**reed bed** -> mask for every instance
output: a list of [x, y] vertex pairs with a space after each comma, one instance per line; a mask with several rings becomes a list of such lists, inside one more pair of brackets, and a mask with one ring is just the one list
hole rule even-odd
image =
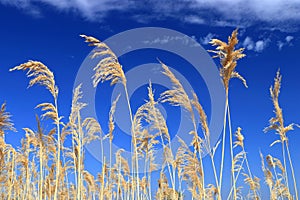
[[[26, 76], [30, 79], [28, 87], [35, 85], [40, 85], [50, 92], [53, 101], [39, 104], [35, 107], [42, 111], [42, 116], [36, 116], [37, 128], [33, 129], [27, 127], [23, 128], [26, 137], [22, 139], [21, 147], [16, 148], [6, 142], [5, 135], [11, 131], [15, 131], [14, 125], [11, 120], [11, 116], [6, 110], [6, 103], [2, 104], [0, 111], [0, 199], [28, 200], [35, 199], [43, 200], [47, 199], [108, 200], [112, 199], [121, 200], [174, 200], [191, 199], [195, 200], [206, 199], [264, 199], [261, 195], [261, 184], [266, 184], [269, 189], [269, 199], [298, 199], [298, 191], [293, 162], [289, 147], [287, 132], [292, 131], [295, 124], [285, 125], [282, 109], [279, 104], [279, 95], [282, 77], [278, 71], [273, 84], [270, 89], [270, 94], [274, 107], [275, 116], [271, 118], [265, 132], [273, 131], [280, 137], [269, 146], [281, 144], [282, 158], [276, 158], [269, 154], [265, 156], [260, 153], [261, 159], [261, 167], [264, 175], [261, 179], [254, 175], [247, 157], [247, 140], [244, 136], [239, 126], [234, 133], [232, 128], [229, 98], [229, 88], [231, 78], [239, 78], [247, 88], [246, 80], [236, 71], [237, 61], [245, 56], [243, 48], [236, 49], [238, 42], [238, 30], [234, 30], [226, 42], [216, 39], [211, 39], [212, 46], [216, 46], [216, 50], [209, 50], [215, 57], [220, 59], [220, 77], [223, 82], [226, 97], [223, 134], [216, 146], [211, 146], [210, 139], [210, 132], [206, 114], [196, 94], [189, 96], [180, 82], [165, 63], [160, 61], [162, 72], [170, 81], [172, 88], [161, 93], [159, 99], [155, 99], [151, 81], [148, 87], [148, 100], [133, 113], [128, 95], [126, 77], [118, 58], [106, 44], [91, 36], [81, 35], [90, 46], [95, 47], [91, 58], [101, 57], [100, 61], [94, 68], [93, 83], [94, 87], [106, 81], [110, 81], [111, 85], [121, 83], [124, 89], [124, 93], [119, 95], [112, 104], [109, 114], [108, 133], [104, 133], [99, 122], [93, 118], [82, 118], [82, 111], [88, 105], [81, 101], [83, 94], [79, 84], [73, 92], [71, 111], [66, 123], [62, 121], [63, 116], [59, 115], [58, 102], [59, 90], [56, 84], [54, 75], [48, 67], [39, 61], [29, 61], [13, 68], [9, 71], [26, 71]], [[190, 122], [193, 128], [187, 133], [192, 135], [192, 142], [188, 145], [179, 137], [180, 146], [175, 153], [172, 148], [170, 135], [167, 123], [158, 107], [158, 103], [166, 103], [183, 108], [190, 117]], [[115, 134], [115, 112], [120, 95], [125, 95], [130, 116], [132, 139], [131, 143], [132, 151], [132, 158], [131, 163], [122, 156], [123, 149], [118, 150], [113, 161], [112, 146]], [[100, 140], [102, 154], [101, 161], [97, 174], [92, 174], [85, 169], [85, 151], [84, 146], [95, 140]], [[230, 155], [230, 180], [224, 179], [225, 154]], [[103, 156], [103, 140], [109, 140], [109, 157]], [[42, 124], [50, 121], [54, 122], [52, 129], [47, 131], [42, 128]], [[202, 163], [203, 150], [207, 152], [211, 163]], [[155, 162], [155, 156], [163, 156], [162, 166]], [[153, 180], [153, 171], [159, 171], [159, 179]], [[157, 147], [163, 148], [163, 155], [157, 155]], [[213, 172], [213, 178], [207, 178], [206, 173], [209, 170]], [[216, 153], [221, 153], [221, 160], [215, 160]], [[65, 145], [68, 138], [72, 140], [72, 146]], [[230, 186], [229, 193], [223, 189], [224, 185]], [[225, 145], [230, 145], [229, 152], [225, 151]], [[142, 161], [144, 165], [143, 171], [139, 166]], [[244, 184], [242, 188], [238, 185], [242, 180]], [[199, 124], [201, 129], [196, 128]]]

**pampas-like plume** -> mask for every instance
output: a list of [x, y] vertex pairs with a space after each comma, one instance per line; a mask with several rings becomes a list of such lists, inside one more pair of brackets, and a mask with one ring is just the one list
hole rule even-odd
[[257, 192], [255, 191], [260, 189], [260, 182], [259, 184], [260, 179], [258, 177], [254, 176], [254, 178], [250, 177], [248, 174], [244, 173], [243, 174], [245, 177], [244, 182], [250, 186], [250, 191], [254, 192], [252, 193], [254, 194], [250, 194], [250, 197], [253, 199], [259, 199], [256, 193]]
[[3, 137], [4, 136], [4, 132], [5, 130], [9, 130], [16, 131], [14, 127], [14, 125], [11, 120], [11, 118], [10, 120], [11, 116], [10, 113], [6, 111], [6, 103], [3, 103], [0, 110], [0, 137]]
[[[127, 81], [124, 72], [120, 63], [119, 62], [117, 57], [108, 46], [104, 43], [93, 37], [84, 35], [79, 35], [87, 40], [84, 41], [89, 43], [89, 46], [95, 46], [96, 48], [93, 53], [91, 57], [94, 58], [100, 56], [102, 57], [94, 69], [95, 73], [92, 78], [94, 87], [96, 87], [99, 82], [110, 81], [112, 86], [118, 82], [121, 82], [124, 87], [126, 98], [130, 116], [131, 126], [133, 123], [133, 117], [130, 103], [128, 94], [128, 90], [126, 84]], [[137, 143], [135, 134], [133, 131], [132, 140], [132, 148], [134, 149], [135, 157], [132, 161], [132, 170], [134, 173], [134, 167], [137, 170], [135, 171], [137, 183], [136, 185], [137, 193], [139, 193], [139, 186], [138, 159], [137, 155], [138, 155], [136, 143]], [[132, 196], [134, 196], [134, 190], [133, 190]], [[137, 199], [139, 200], [139, 195]], [[134, 160], [135, 162], [135, 167], [134, 164]]]
[[228, 43], [226, 43], [218, 39], [212, 39], [210, 42], [213, 46], [217, 46], [215, 50], [210, 50], [208, 51], [217, 54], [212, 58], [220, 58], [221, 63], [222, 67], [220, 69], [220, 75], [222, 78], [224, 86], [226, 91], [228, 91], [229, 83], [230, 79], [232, 78], [236, 78], [240, 79], [243, 83], [246, 88], [247, 86], [246, 81], [239, 73], [235, 71], [235, 69], [237, 65], [237, 60], [241, 59], [241, 58], [245, 57], [245, 54], [243, 54], [244, 48], [241, 48], [236, 50], [235, 48], [238, 43], [237, 34], [238, 36], [238, 31], [237, 28], [234, 32], [233, 30], [231, 37], [228, 37]]
[[26, 74], [28, 78], [32, 78], [29, 83], [28, 87], [31, 87], [36, 84], [39, 84], [46, 87], [55, 99], [57, 97], [58, 93], [58, 89], [56, 85], [55, 84], [54, 76], [52, 72], [49, 70], [47, 66], [42, 63], [38, 61], [31, 61], [30, 59], [30, 61], [15, 67], [9, 70], [11, 71], [20, 70], [24, 70], [22, 71], [28, 70]]
[[274, 80], [274, 86], [271, 86], [270, 89], [270, 94], [272, 98], [273, 106], [274, 104], [274, 109], [275, 117], [273, 117], [269, 120], [269, 124], [271, 124], [263, 130], [266, 132], [271, 130], [275, 130], [278, 135], [280, 136], [280, 140], [277, 140], [273, 142], [270, 146], [272, 146], [277, 143], [282, 142], [284, 142], [288, 140], [286, 136], [286, 133], [291, 130], [293, 130], [294, 123], [293, 125], [293, 123], [288, 125], [289, 126], [284, 126], [284, 121], [281, 107], [279, 105], [279, 95], [281, 86], [281, 82], [282, 76], [281, 76], [279, 71], [278, 71]]
[[236, 141], [234, 143], [234, 148], [238, 146], [242, 147], [243, 149], [244, 147], [244, 137], [242, 133], [241, 134], [241, 129], [239, 126], [235, 134], [236, 138]]
[[272, 117], [269, 121], [269, 126], [264, 129], [265, 132], [272, 130], [276, 130], [274, 132], [280, 136], [280, 140], [276, 140], [269, 146], [272, 146], [277, 143], [281, 143], [282, 149], [282, 155], [284, 163], [285, 175], [286, 184], [288, 192], [289, 192], [287, 168], [286, 160], [285, 149], [286, 148], [288, 159], [290, 166], [292, 174], [293, 181], [295, 193], [296, 195], [296, 199], [298, 199], [298, 195], [296, 179], [294, 174], [294, 170], [290, 153], [289, 149], [289, 145], [287, 135], [286, 137], [287, 132], [293, 130], [294, 124], [293, 123], [286, 126], [284, 124], [284, 120], [282, 110], [279, 104], [279, 95], [281, 86], [281, 82], [282, 76], [281, 77], [280, 72], [278, 69], [276, 76], [274, 80], [274, 86], [270, 86], [270, 93], [274, 107], [274, 109], [275, 117]]
[[85, 42], [89, 43], [89, 46], [95, 46], [96, 48], [92, 54], [92, 58], [94, 58], [100, 56], [104, 58], [101, 60], [94, 69], [95, 73], [93, 76], [93, 84], [95, 88], [97, 86], [99, 82], [110, 81], [111, 79], [111, 85], [115, 84], [120, 81], [125, 87], [126, 83], [126, 78], [121, 65], [119, 62], [117, 57], [108, 46], [104, 43], [93, 37], [84, 35], [79, 35], [84, 38], [85, 38]]
[[[215, 180], [217, 188], [216, 187], [217, 191], [219, 191], [219, 186], [217, 176], [217, 171], [215, 166], [214, 157], [215, 151], [218, 145], [218, 142], [216, 145], [211, 152], [210, 137], [210, 132], [207, 120], [207, 116], [202, 106], [199, 101], [197, 96], [196, 93], [193, 93], [193, 98], [191, 102], [197, 111], [199, 116], [200, 116], [200, 121], [202, 129], [204, 135], [205, 141], [203, 142], [207, 152], [209, 153], [211, 160]], [[217, 192], [218, 193], [219, 195], [219, 192]]]
[[42, 116], [47, 117], [49, 117], [53, 119], [56, 125], [57, 135], [57, 141], [56, 172], [55, 189], [54, 196], [54, 200], [56, 200], [58, 195], [59, 180], [60, 174], [60, 166], [61, 140], [60, 127], [61, 123], [60, 121], [61, 117], [59, 117], [58, 112], [58, 104], [57, 100], [58, 94], [58, 88], [55, 84], [55, 81], [53, 73], [51, 72], [47, 66], [42, 63], [38, 61], [31, 61], [30, 59], [30, 61], [10, 69], [10, 71], [21, 70], [26, 71], [24, 70], [28, 70], [26, 74], [28, 78], [31, 78], [28, 87], [32, 87], [34, 85], [38, 84], [43, 86], [52, 94], [54, 101], [54, 105], [50, 103], [43, 103], [37, 106], [41, 107], [43, 111], [48, 111]]
[[113, 102], [109, 113], [109, 124], [108, 122], [109, 130], [109, 137], [110, 141], [112, 141], [114, 136], [113, 137], [113, 132], [115, 128], [114, 121], [114, 115], [116, 110], [116, 106], [118, 101], [120, 97], [120, 96], [119, 94]]
[[[161, 96], [160, 100], [163, 104], [163, 102], [167, 102], [175, 106], [180, 106], [182, 107], [189, 112], [193, 126], [193, 130], [190, 131], [189, 134], [193, 135], [192, 146], [193, 144], [194, 150], [194, 154], [196, 157], [196, 152], [198, 152], [199, 158], [199, 162], [201, 170], [203, 170], [202, 157], [202, 147], [203, 139], [199, 136], [198, 135], [196, 122], [195, 117], [193, 110], [192, 101], [190, 100], [181, 83], [166, 65], [160, 61], [159, 61], [162, 65], [163, 70], [164, 68], [163, 74], [164, 74], [169, 78], [172, 83], [172, 89], [166, 91], [161, 94]], [[204, 188], [205, 182], [204, 184], [205, 177], [204, 179], [204, 174], [203, 172], [200, 178], [201, 178], [203, 187], [200, 187], [203, 191], [200, 192], [203, 194], [205, 193]], [[207, 131], [205, 134], [209, 134]]]
[[[209, 50], [207, 51], [217, 54], [212, 58], [219, 58], [221, 65], [220, 70], [220, 74], [225, 90], [226, 97], [225, 110], [223, 129], [222, 146], [222, 151], [220, 175], [219, 181], [220, 189], [221, 191], [223, 176], [224, 161], [225, 151], [226, 128], [227, 120], [227, 114], [228, 116], [229, 131], [230, 141], [230, 150], [231, 160], [233, 163], [233, 154], [232, 133], [231, 126], [230, 111], [228, 102], [229, 84], [231, 78], [239, 78], [243, 83], [246, 88], [247, 86], [246, 81], [239, 73], [235, 71], [237, 65], [237, 61], [245, 56], [245, 54], [243, 54], [244, 48], [236, 49], [239, 40], [237, 39], [238, 31], [236, 28], [228, 38], [228, 43], [222, 41], [218, 39], [213, 39], [209, 42], [213, 46], [217, 46], [215, 50]], [[235, 184], [233, 170], [232, 171], [233, 186], [235, 191], [237, 191]]]
[[180, 82], [170, 70], [169, 67], [160, 61], [161, 64], [163, 69], [164, 69], [163, 74], [164, 74], [169, 78], [172, 83], [172, 89], [166, 91], [161, 94], [161, 98], [160, 100], [162, 103], [167, 102], [175, 106], [181, 106], [186, 109], [189, 113], [193, 113], [192, 106], [190, 102], [189, 98]]

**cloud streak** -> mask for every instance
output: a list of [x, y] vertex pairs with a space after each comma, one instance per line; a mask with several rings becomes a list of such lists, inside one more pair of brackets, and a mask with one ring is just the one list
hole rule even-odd
[[208, 45], [211, 40], [217, 36], [217, 35], [212, 33], [208, 33], [205, 37], [200, 38], [200, 40], [201, 44], [206, 45]]
[[102, 19], [108, 12], [113, 11], [130, 12], [133, 18], [137, 15], [150, 19], [157, 18], [167, 17], [171, 16], [179, 19], [187, 23], [198, 24], [206, 24], [214, 26], [220, 26], [247, 27], [259, 23], [264, 27], [291, 31], [296, 28], [295, 24], [300, 24], [300, 0], [252, 0], [248, 1], [240, 0], [147, 0], [143, 1], [135, 0], [0, 0], [0, 3], [7, 5], [14, 6], [28, 12], [39, 14], [42, 13], [41, 5], [46, 4], [62, 11], [73, 11], [90, 20], [97, 20]]

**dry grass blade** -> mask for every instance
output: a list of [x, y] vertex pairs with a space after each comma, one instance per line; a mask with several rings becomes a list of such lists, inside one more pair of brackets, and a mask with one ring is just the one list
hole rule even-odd
[[192, 101], [191, 101], [194, 106], [196, 109], [200, 117], [201, 126], [206, 139], [208, 139], [208, 141], [210, 137], [210, 133], [207, 121], [207, 116], [202, 106], [199, 102], [197, 95], [194, 93], [193, 92], [193, 97]]
[[[162, 137], [166, 138], [168, 142], [170, 141], [170, 137], [167, 125], [165, 120], [159, 109], [155, 107], [156, 102], [153, 102], [149, 101], [139, 107], [135, 115], [134, 114], [133, 127], [133, 132], [134, 130], [137, 135], [139, 138], [138, 134], [142, 133], [144, 128], [144, 124], [147, 123], [149, 126], [149, 131], [153, 133], [151, 134], [156, 137], [161, 135]], [[158, 132], [153, 132], [156, 131]]]
[[245, 157], [245, 153], [246, 152], [242, 151], [240, 152], [235, 155], [233, 160], [232, 163], [233, 166], [232, 169], [234, 172], [238, 172], [242, 170], [243, 168], [243, 164]]
[[73, 125], [75, 125], [78, 119], [78, 112], [80, 112], [80, 110], [84, 108], [87, 104], [85, 103], [80, 102], [80, 100], [82, 97], [81, 84], [79, 84], [74, 90], [73, 92], [72, 105], [71, 109], [71, 113], [69, 117], [69, 122]]
[[152, 88], [152, 84], [150, 81], [148, 89], [148, 96], [149, 100], [147, 103], [149, 107], [148, 109], [149, 115], [146, 116], [148, 117], [147, 121], [152, 123], [153, 127], [152, 126], [151, 130], [154, 129], [159, 130], [160, 134], [167, 139], [168, 142], [170, 142], [170, 136], [169, 131], [167, 126], [166, 121], [164, 117], [160, 111], [157, 107], [157, 103], [154, 99], [154, 94]]
[[94, 177], [93, 175], [88, 172], [89, 171], [84, 170], [83, 173], [83, 177], [87, 184], [88, 188], [89, 194], [95, 192], [96, 190], [95, 182]]
[[98, 134], [97, 136], [97, 133], [101, 135], [102, 133], [102, 129], [99, 123], [96, 119], [92, 118], [85, 118], [82, 124], [82, 126], [86, 128], [86, 133], [83, 139], [83, 144], [87, 144], [94, 140], [99, 139], [100, 139]]
[[114, 116], [116, 109], [117, 103], [120, 97], [120, 95], [118, 95], [115, 100], [114, 100], [110, 109], [109, 116], [109, 125], [108, 123], [109, 129], [109, 137], [112, 142], [113, 139], [113, 132], [115, 128], [114, 121]]
[[250, 186], [250, 190], [253, 191], [258, 190], [260, 187], [260, 182], [259, 184], [260, 179], [257, 177], [251, 178], [248, 174], [244, 173], [243, 174], [245, 177], [244, 182]]
[[121, 167], [120, 169], [123, 173], [124, 171], [124, 175], [126, 176], [129, 175], [130, 171], [130, 168], [127, 160], [121, 155], [122, 153], [123, 151], [124, 153], [124, 149], [119, 149], [116, 153], [116, 162], [117, 168]]
[[56, 107], [51, 103], [42, 103], [38, 105], [37, 104], [36, 108], [41, 108], [42, 111], [45, 111], [45, 113], [40, 116], [44, 119], [45, 118], [49, 118], [56, 122], [57, 123], [58, 123], [57, 118], [58, 115]]
[[32, 78], [29, 83], [29, 86], [27, 87], [30, 87], [36, 84], [39, 84], [47, 88], [54, 98], [57, 98], [58, 93], [58, 89], [56, 85], [55, 84], [54, 76], [52, 72], [49, 70], [47, 66], [46, 66], [42, 63], [38, 61], [31, 61], [30, 59], [30, 61], [10, 69], [10, 71], [21, 70], [28, 70], [26, 74], [28, 78]]
[[11, 118], [10, 112], [9, 114], [6, 110], [6, 103], [4, 103], [1, 105], [0, 114], [0, 137], [3, 137], [4, 136], [4, 132], [5, 130], [9, 130], [16, 131], [15, 127], [14, 129], [14, 124], [12, 122], [10, 118]]
[[270, 191], [273, 186], [274, 184], [273, 178], [273, 175], [271, 171], [265, 167], [265, 164], [263, 156], [261, 152], [260, 151], [261, 163], [262, 170], [264, 173], [265, 177], [265, 181], [268, 186], [269, 186], [270, 189]]
[[93, 53], [92, 58], [96, 57], [101, 56], [101, 60], [100, 61], [94, 69], [95, 73], [92, 78], [93, 78], [93, 84], [95, 88], [97, 86], [99, 82], [110, 81], [111, 79], [111, 85], [115, 84], [120, 81], [125, 87], [126, 83], [126, 78], [124, 72], [120, 63], [119, 62], [117, 57], [106, 44], [93, 37], [84, 35], [79, 35], [87, 40], [84, 41], [90, 44], [88, 45], [91, 46], [95, 46], [96, 48]]
[[191, 192], [194, 199], [201, 199], [206, 196], [205, 195], [205, 191], [204, 186], [202, 180], [203, 174], [203, 170], [199, 161], [194, 155], [194, 153], [192, 153], [190, 149], [187, 145], [182, 139], [178, 137], [178, 140], [180, 144], [180, 146], [177, 151], [176, 156], [176, 161], [178, 164], [178, 168], [181, 170], [178, 172], [182, 178], [182, 179], [188, 182], [188, 190]]

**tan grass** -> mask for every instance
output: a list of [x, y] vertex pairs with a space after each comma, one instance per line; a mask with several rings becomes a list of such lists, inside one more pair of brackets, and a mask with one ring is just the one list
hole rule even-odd
[[[37, 199], [54, 200], [58, 199], [65, 200], [73, 199], [82, 200], [108, 200], [112, 199], [121, 200], [181, 200], [186, 199], [185, 195], [190, 195], [192, 200], [209, 199], [243, 199], [262, 199], [260, 179], [252, 173], [247, 155], [247, 140], [240, 127], [233, 135], [231, 124], [231, 116], [228, 102], [229, 84], [230, 80], [235, 77], [241, 79], [246, 87], [246, 80], [236, 72], [237, 61], [245, 56], [243, 48], [237, 49], [238, 41], [237, 37], [238, 31], [234, 30], [227, 43], [217, 39], [212, 39], [211, 44], [217, 47], [213, 52], [221, 60], [220, 76], [224, 84], [226, 98], [222, 147], [222, 159], [218, 168], [214, 157], [219, 143], [211, 148], [210, 139], [211, 134], [206, 113], [195, 92], [190, 98], [185, 89], [167, 65], [159, 61], [163, 69], [163, 74], [167, 76], [172, 84], [172, 88], [163, 92], [157, 101], [150, 81], [148, 89], [148, 100], [132, 114], [128, 96], [125, 73], [115, 54], [106, 44], [93, 37], [81, 35], [90, 46], [96, 47], [92, 54], [92, 58], [101, 58], [94, 69], [93, 83], [95, 87], [101, 82], [110, 81], [112, 85], [120, 82], [124, 87], [125, 95], [130, 114], [132, 130], [132, 162], [130, 167], [127, 159], [123, 156], [124, 150], [120, 148], [116, 153], [116, 159], [112, 161], [112, 144], [118, 133], [115, 133], [115, 113], [118, 106], [119, 94], [112, 104], [108, 114], [107, 133], [105, 133], [96, 118], [82, 118], [81, 113], [86, 106], [81, 100], [83, 95], [80, 84], [74, 89], [70, 115], [62, 121], [58, 108], [58, 91], [53, 74], [47, 66], [38, 61], [29, 61], [13, 68], [9, 71], [23, 70], [27, 71], [26, 75], [30, 79], [28, 87], [36, 85], [41, 85], [49, 91], [53, 98], [53, 102], [43, 102], [36, 106], [42, 113], [40, 117], [36, 116], [37, 128], [24, 127], [25, 136], [21, 142], [21, 147], [16, 148], [6, 142], [5, 135], [11, 131], [15, 131], [10, 114], [6, 110], [6, 103], [1, 104], [0, 113], [0, 199], [29, 200]], [[269, 154], [264, 157], [260, 152], [261, 160], [261, 167], [264, 174], [264, 181], [269, 190], [269, 196], [270, 200], [298, 199], [297, 187], [292, 159], [290, 153], [287, 133], [294, 129], [295, 124], [285, 125], [283, 112], [279, 102], [279, 97], [282, 77], [278, 71], [270, 90], [275, 116], [269, 120], [269, 124], [265, 131], [273, 131], [280, 137], [269, 145], [274, 149], [277, 143], [281, 143], [282, 157], [277, 158]], [[177, 137], [180, 145], [175, 154], [171, 142], [171, 136], [167, 122], [158, 107], [158, 103], [169, 103], [175, 106], [180, 106], [189, 114], [193, 129], [189, 132], [193, 137], [192, 142], [187, 145], [183, 139]], [[84, 145], [99, 139], [102, 157], [97, 176], [86, 170], [84, 163], [85, 157]], [[228, 123], [229, 128], [231, 165], [231, 180], [222, 181], [224, 164], [226, 127]], [[202, 150], [207, 151], [211, 161], [208, 167], [202, 163]], [[110, 140], [109, 158], [104, 157], [103, 140]], [[214, 174], [214, 183], [205, 178], [209, 166]], [[226, 184], [231, 186], [229, 194], [224, 194], [221, 189]], [[157, 180], [153, 180], [153, 174], [155, 170], [160, 170], [160, 176]], [[163, 160], [162, 166], [156, 163], [156, 158], [161, 156]], [[145, 167], [143, 171], [139, 171], [139, 162], [143, 162]], [[158, 155], [157, 148], [162, 148], [164, 154]], [[48, 120], [53, 121], [55, 126], [47, 124]], [[289, 178], [293, 179], [293, 189], [290, 185]], [[65, 145], [70, 137], [72, 145]], [[202, 133], [196, 128], [200, 124]], [[241, 174], [243, 183], [239, 181]], [[199, 115], [199, 122], [195, 118]], [[218, 169], [221, 174], [217, 176]]]

